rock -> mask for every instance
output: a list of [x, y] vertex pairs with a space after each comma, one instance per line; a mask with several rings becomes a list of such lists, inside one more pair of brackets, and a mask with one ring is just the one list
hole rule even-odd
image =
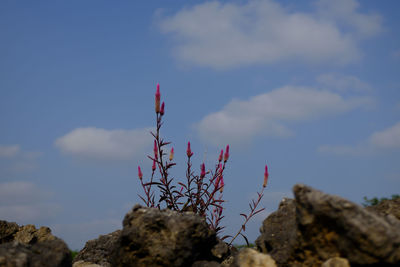
[[253, 249], [249, 248], [245, 248], [245, 249], [240, 250], [238, 254], [236, 255], [234, 263], [231, 267], [276, 267], [276, 264], [273, 258], [269, 255], [261, 253]]
[[[98, 264], [98, 266], [107, 267], [111, 267], [110, 261], [110, 257], [111, 253], [116, 245], [121, 233], [121, 230], [118, 230], [106, 235], [100, 235], [99, 238], [87, 241], [84, 248], [80, 251], [74, 259], [74, 267], [81, 266], [89, 266], [94, 264]], [[78, 261], [80, 265], [75, 266]], [[83, 265], [88, 263], [89, 265]]]
[[25, 226], [20, 227], [19, 231], [15, 233], [14, 240], [16, 240], [22, 243], [27, 244], [34, 244], [34, 243], [46, 241], [51, 240], [55, 240], [55, 236], [52, 235], [51, 232], [50, 228], [46, 227], [41, 227], [37, 230], [34, 225], [27, 225]]
[[340, 197], [326, 194], [305, 185], [295, 185], [293, 189], [296, 201], [297, 220], [301, 238], [300, 237], [301, 248], [303, 255], [308, 252], [311, 256], [323, 261], [333, 257], [340, 256], [348, 259], [351, 265], [386, 264], [400, 264], [400, 223], [397, 219], [381, 217], [367, 210], [360, 206]]
[[121, 266], [190, 266], [197, 261], [212, 261], [215, 257], [212, 256], [211, 250], [217, 243], [216, 235], [214, 231], [210, 230], [204, 219], [191, 212], [180, 213], [166, 209], [161, 211], [153, 208], [146, 208], [136, 205], [125, 217], [123, 221], [123, 228], [111, 258], [111, 264], [116, 267]]
[[391, 215], [395, 217], [399, 220], [400, 220], [400, 198], [395, 198], [397, 199], [385, 200], [384, 200], [378, 204], [373, 206], [369, 206], [365, 208], [368, 210], [374, 212], [382, 216], [387, 216]]
[[264, 221], [260, 229], [261, 234], [255, 242], [257, 246], [257, 249], [264, 253], [269, 253], [278, 265], [286, 263], [292, 255], [297, 246], [297, 235], [296, 210], [296, 205], [293, 199], [284, 198], [280, 204], [278, 210], [269, 215]]
[[70, 251], [64, 241], [52, 235], [51, 230], [47, 227], [41, 227], [40, 229], [36, 229], [33, 225], [27, 225], [21, 227], [14, 223], [10, 223], [5, 221], [0, 221], [0, 266], [19, 267], [28, 266], [37, 267], [41, 266], [46, 267], [67, 267], [71, 267], [71, 256]]
[[350, 267], [349, 261], [347, 259], [338, 257], [334, 257], [324, 262], [321, 266], [322, 267]]
[[104, 267], [104, 266], [96, 264], [91, 262], [79, 261], [75, 261], [72, 266], [73, 267]]
[[17, 241], [5, 243], [0, 245], [0, 266], [9, 267], [71, 267], [71, 256], [68, 248], [63, 241], [57, 239], [33, 244], [34, 245], [24, 244]]
[[221, 266], [220, 263], [219, 263], [215, 261], [197, 261], [192, 264], [192, 267], [219, 267]]
[[15, 233], [19, 230], [19, 226], [14, 222], [9, 222], [1, 220], [0, 221], [0, 244], [11, 242], [14, 238]]

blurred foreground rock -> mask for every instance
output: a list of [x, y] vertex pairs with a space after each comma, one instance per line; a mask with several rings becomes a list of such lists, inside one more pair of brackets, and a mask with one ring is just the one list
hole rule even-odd
[[400, 262], [400, 221], [393, 216], [381, 216], [347, 200], [339, 197], [326, 194], [305, 185], [295, 185], [294, 190], [295, 200], [284, 199], [281, 203], [279, 209], [267, 218], [260, 229], [262, 235], [255, 241], [259, 250], [272, 256], [279, 266], [321, 266], [324, 262], [325, 266], [333, 266], [329, 259], [339, 257], [347, 259], [351, 265], [359, 266], [363, 265], [374, 266], [398, 266]]
[[210, 230], [204, 219], [191, 212], [179, 213], [169, 210], [161, 210], [141, 207], [140, 205], [136, 205], [125, 217], [123, 221], [123, 228], [120, 237], [112, 254], [111, 260], [112, 266], [191, 266], [195, 261], [206, 260], [212, 260], [213, 256], [211, 250], [217, 243], [216, 233]]
[[4, 221], [0, 221], [0, 266], [9, 267], [64, 267], [71, 266], [71, 254], [66, 244], [60, 239], [51, 234], [51, 230], [47, 227], [43, 227], [36, 229], [34, 225], [18, 226], [17, 224]]

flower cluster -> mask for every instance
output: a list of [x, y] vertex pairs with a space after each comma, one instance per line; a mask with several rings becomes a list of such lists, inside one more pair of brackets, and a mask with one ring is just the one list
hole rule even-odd
[[[205, 163], [200, 164], [200, 174], [196, 175], [192, 169], [192, 161], [191, 159], [194, 154], [191, 149], [191, 145], [188, 141], [186, 153], [187, 157], [186, 181], [174, 183], [174, 177], [170, 177], [170, 168], [177, 164], [174, 161], [174, 149], [172, 146], [168, 156], [165, 151], [171, 143], [163, 140], [160, 135], [160, 130], [163, 123], [162, 119], [165, 113], [165, 105], [161, 100], [160, 87], [158, 83], [155, 95], [156, 132], [150, 132], [154, 138], [153, 153], [147, 157], [152, 161], [151, 176], [147, 182], [144, 181], [141, 168], [138, 165], [138, 176], [144, 191], [144, 196], [138, 196], [143, 200], [147, 207], [151, 207], [160, 209], [166, 208], [181, 212], [186, 211], [191, 211], [201, 216], [205, 217], [209, 227], [218, 233], [224, 228], [220, 224], [223, 217], [223, 207], [224, 173], [225, 167], [230, 155], [230, 148], [228, 144], [224, 150], [222, 149], [218, 158], [217, 163], [213, 169], [206, 169]], [[250, 204], [251, 211], [248, 215], [241, 214], [246, 220], [237, 233], [231, 240], [229, 244], [239, 235], [243, 236], [247, 243], [247, 238], [240, 232], [245, 231], [245, 226], [249, 219], [264, 209], [256, 209], [263, 196], [264, 187], [266, 187], [268, 178], [268, 169], [265, 165], [264, 181], [262, 190], [258, 195], [258, 199]], [[227, 238], [232, 236], [225, 236], [221, 239]]]

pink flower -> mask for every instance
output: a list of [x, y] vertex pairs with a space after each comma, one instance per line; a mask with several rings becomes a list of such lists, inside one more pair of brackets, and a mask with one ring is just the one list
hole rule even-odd
[[156, 162], [157, 161], [153, 160], [152, 171], [154, 172], [156, 169]]
[[190, 158], [193, 154], [193, 152], [191, 150], [190, 142], [188, 142], [187, 149], [187, 156]]
[[160, 86], [161, 85], [157, 84], [157, 88], [155, 96], [155, 109], [156, 113], [159, 113], [160, 111]]
[[203, 162], [201, 165], [201, 171], [200, 178], [204, 178], [206, 174], [205, 168], [205, 164]]
[[228, 160], [229, 156], [229, 145], [227, 145], [226, 148], [224, 158], [224, 162], [226, 162]]
[[220, 163], [222, 160], [223, 154], [223, 150], [221, 150], [218, 160]]
[[269, 175], [268, 170], [268, 169], [267, 165], [265, 165], [265, 169], [264, 178], [263, 187], [266, 187]]
[[163, 116], [164, 114], [164, 110], [165, 106], [164, 102], [162, 102], [160, 111], [160, 115]]
[[173, 160], [174, 156], [174, 148], [172, 147], [170, 152], [169, 159], [171, 162]]
[[222, 195], [223, 191], [224, 185], [224, 180], [222, 175], [221, 177], [219, 186], [220, 188], [220, 192]]
[[138, 176], [141, 181], [143, 177], [143, 176], [140, 166], [138, 166]]
[[154, 140], [154, 150], [153, 148], [154, 152], [154, 157], [157, 161], [158, 157], [158, 152], [156, 140]]

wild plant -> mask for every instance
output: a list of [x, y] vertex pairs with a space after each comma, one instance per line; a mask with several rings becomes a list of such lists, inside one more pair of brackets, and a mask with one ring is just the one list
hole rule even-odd
[[[170, 169], [177, 164], [174, 161], [174, 147], [169, 148], [171, 143], [164, 140], [160, 134], [160, 130], [163, 124], [162, 120], [165, 113], [165, 103], [161, 101], [160, 87], [158, 83], [155, 95], [156, 131], [151, 133], [154, 139], [153, 148], [153, 154], [148, 156], [152, 163], [151, 175], [147, 181], [144, 180], [141, 168], [138, 165], [138, 176], [144, 191], [144, 196], [139, 195], [147, 207], [162, 209], [166, 208], [180, 212], [191, 211], [205, 218], [207, 223], [212, 230], [219, 234], [225, 227], [220, 225], [223, 218], [223, 207], [224, 201], [223, 196], [224, 184], [224, 171], [230, 155], [230, 148], [228, 144], [225, 149], [220, 151], [218, 159], [213, 169], [206, 169], [204, 161], [200, 166], [200, 174], [196, 175], [192, 167], [192, 158], [194, 154], [192, 151], [190, 142], [187, 143], [186, 157], [187, 156], [185, 179], [176, 183], [173, 177], [170, 177]], [[265, 165], [264, 180], [261, 191], [257, 193], [258, 197], [249, 204], [250, 208], [249, 214], [239, 214], [244, 217], [244, 222], [238, 231], [233, 237], [229, 235], [225, 235], [221, 239], [231, 238], [229, 245], [240, 235], [244, 238], [247, 244], [249, 244], [246, 237], [243, 233], [246, 229], [246, 225], [251, 218], [258, 213], [264, 210], [264, 208], [258, 209], [257, 208], [263, 196], [264, 190], [267, 184], [269, 174], [267, 165]], [[169, 150], [169, 154], [165, 151]]]

